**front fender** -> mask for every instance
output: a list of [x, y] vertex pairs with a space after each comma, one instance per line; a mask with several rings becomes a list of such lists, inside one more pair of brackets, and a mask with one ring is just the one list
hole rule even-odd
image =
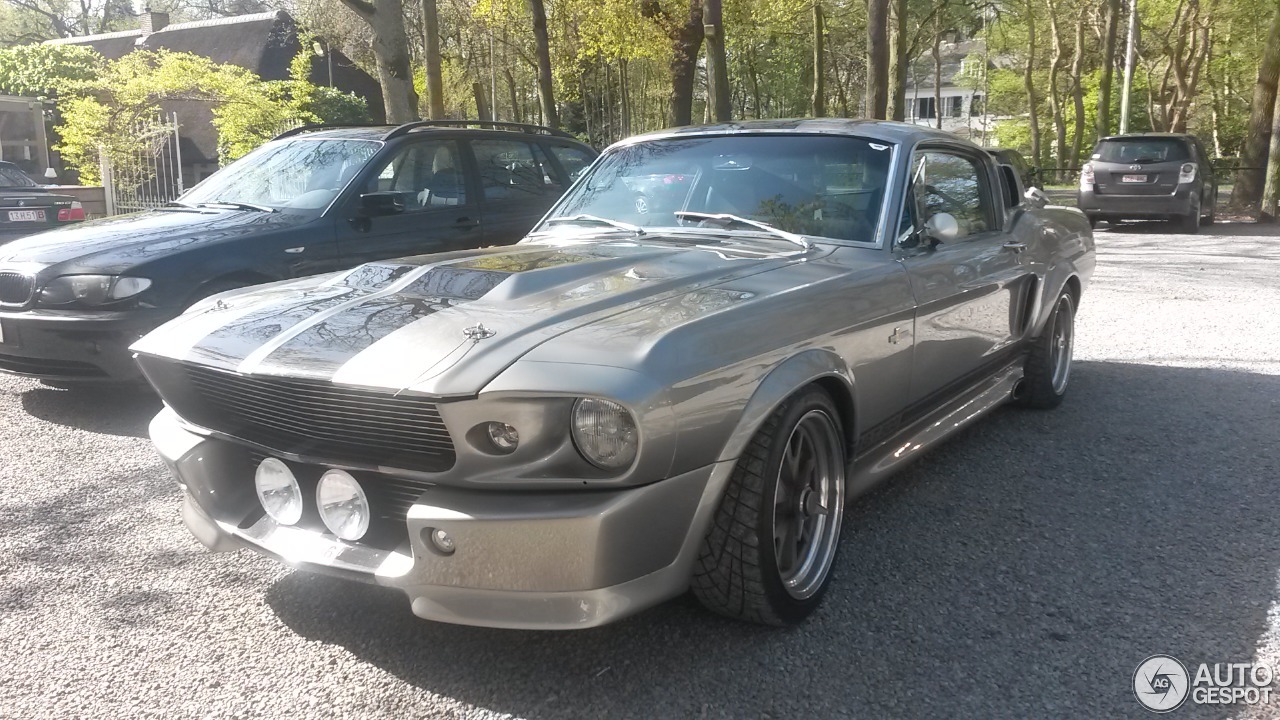
[[[838, 406], [847, 398], [856, 408], [854, 380], [845, 362], [833, 351], [822, 348], [812, 348], [793, 356], [774, 367], [761, 381], [743, 409], [738, 422], [728, 437], [716, 461], [735, 460], [741, 455], [752, 438], [764, 422], [784, 400], [803, 387], [824, 378], [833, 378], [842, 385], [849, 397], [836, 399]], [[845, 427], [846, 434], [856, 438], [856, 427]], [[851, 424], [846, 417], [846, 426]]]

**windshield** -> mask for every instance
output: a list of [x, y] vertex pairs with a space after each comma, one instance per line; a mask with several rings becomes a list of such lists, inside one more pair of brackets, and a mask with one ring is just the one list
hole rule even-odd
[[0, 187], [37, 187], [37, 184], [24, 173], [15, 167], [5, 166], [0, 166]]
[[[792, 135], [742, 135], [698, 138], [675, 138], [634, 144], [612, 150], [561, 200], [541, 229], [562, 228], [575, 225], [574, 216], [594, 216], [645, 228], [693, 226], [700, 223], [694, 216], [678, 217], [683, 212], [735, 215], [793, 233], [864, 242], [874, 241], [883, 202], [892, 146], [849, 137]], [[576, 221], [599, 229], [600, 222]], [[750, 227], [732, 226], [753, 232]]]
[[296, 138], [268, 143], [214, 174], [178, 199], [180, 203], [189, 205], [212, 204], [238, 204], [276, 209], [317, 212], [324, 210], [345, 186], [380, 148], [382, 143], [375, 141], [340, 139], [302, 139]]
[[1099, 143], [1093, 158], [1104, 162], [1127, 163], [1178, 162], [1189, 159], [1185, 142], [1175, 138], [1133, 138], [1125, 139], [1105, 140]]

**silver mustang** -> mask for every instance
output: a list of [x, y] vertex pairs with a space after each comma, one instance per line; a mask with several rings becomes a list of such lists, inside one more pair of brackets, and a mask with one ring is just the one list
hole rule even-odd
[[[690, 590], [708, 607], [735, 618], [780, 625], [799, 622], [817, 607], [827, 589], [847, 501], [1006, 401], [1043, 409], [1059, 404], [1069, 384], [1075, 312], [1096, 260], [1088, 219], [1025, 194], [1015, 170], [955, 136], [907, 125], [839, 120], [760, 121], [671, 131], [630, 139], [609, 148], [521, 244], [368, 264], [343, 273], [215, 295], [135, 344], [138, 362], [167, 405], [151, 424], [151, 436], [184, 490], [183, 516], [192, 534], [214, 551], [248, 547], [297, 567], [402, 589], [421, 618], [512, 628], [583, 628], [613, 621]], [[640, 186], [664, 185], [660, 202], [636, 202]]]

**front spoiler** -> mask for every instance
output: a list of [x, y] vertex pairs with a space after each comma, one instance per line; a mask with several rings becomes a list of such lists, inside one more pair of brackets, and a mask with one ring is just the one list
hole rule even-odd
[[[408, 541], [391, 550], [338, 540], [330, 535], [296, 527], [280, 526], [259, 512], [246, 514], [238, 503], [247, 484], [251, 496], [253, 478], [226, 472], [231, 465], [218, 457], [228, 444], [191, 433], [167, 407], [151, 423], [152, 439], [185, 491], [183, 518], [193, 535], [214, 552], [247, 547], [300, 569], [401, 589], [409, 598], [413, 612], [422, 618], [459, 624], [522, 629], [568, 629], [592, 627], [617, 620], [685, 592], [703, 538], [734, 463], [721, 462], [640, 487], [617, 490], [527, 491], [433, 487], [408, 510]], [[455, 539], [456, 550], [446, 557], [430, 544], [430, 533], [438, 527]]]

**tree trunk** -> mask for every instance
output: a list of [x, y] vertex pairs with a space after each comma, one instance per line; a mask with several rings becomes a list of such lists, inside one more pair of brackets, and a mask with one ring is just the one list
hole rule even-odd
[[713, 120], [720, 122], [728, 122], [732, 117], [731, 92], [727, 70], [721, 0], [703, 0], [703, 22], [707, 56], [707, 71], [710, 90], [708, 98]]
[[1280, 7], [1273, 14], [1269, 33], [1259, 65], [1244, 148], [1241, 158], [1241, 168], [1237, 173], [1231, 199], [1232, 206], [1239, 209], [1255, 208], [1261, 200], [1266, 174], [1263, 168], [1268, 158], [1275, 101], [1277, 93], [1277, 79], [1280, 75]]
[[1112, 85], [1116, 55], [1116, 46], [1119, 20], [1121, 11], [1121, 0], [1106, 0], [1106, 18], [1103, 36], [1103, 45], [1101, 62], [1096, 123], [1095, 129], [1098, 137], [1103, 137], [1111, 134], [1111, 123], [1110, 116]]
[[[1260, 216], [1259, 220], [1265, 222], [1275, 222], [1277, 213], [1277, 205], [1280, 198], [1280, 126], [1280, 110], [1273, 107], [1273, 121], [1269, 146], [1269, 158], [1267, 164], [1264, 190], [1262, 195]], [[1277, 94], [1277, 101], [1280, 102], [1280, 94]]]
[[906, 115], [906, 104], [907, 72], [908, 68], [907, 55], [906, 26], [908, 11], [907, 0], [892, 0], [889, 42], [890, 63], [889, 74], [890, 89], [889, 87], [887, 114], [890, 120], [904, 121]]
[[692, 111], [694, 90], [697, 80], [697, 60], [704, 37], [703, 17], [701, 0], [689, 0], [687, 18], [677, 21], [668, 14], [659, 0], [642, 0], [641, 9], [642, 16], [655, 20], [666, 33], [672, 44], [672, 56], [669, 64], [672, 87], [669, 103], [670, 125], [675, 126], [684, 126], [692, 124]]
[[550, 56], [546, 14], [544, 0], [529, 0], [536, 48], [539, 96], [544, 125], [554, 128], [559, 128], [559, 118], [555, 101]]
[[392, 124], [406, 123], [417, 119], [417, 96], [413, 86], [407, 36], [403, 21], [403, 0], [342, 0], [343, 4], [363, 19], [371, 28], [373, 35], [372, 49], [374, 53], [380, 85], [382, 90], [387, 121]]
[[428, 114], [431, 119], [443, 119], [445, 115], [442, 74], [442, 64], [440, 46], [437, 0], [421, 0], [423, 18], [426, 76], [426, 86], [428, 97]]
[[887, 38], [888, 34], [888, 18], [889, 0], [867, 0], [867, 28], [868, 38], [867, 47], [866, 116], [872, 119], [887, 119], [887, 100], [889, 80], [888, 67], [889, 63]]
[[1023, 80], [1029, 108], [1029, 127], [1031, 147], [1032, 164], [1037, 167], [1043, 167], [1043, 159], [1041, 153], [1041, 144], [1039, 132], [1038, 98], [1034, 84], [1034, 78], [1033, 73], [1035, 65], [1036, 42], [1034, 8], [1030, 0], [1026, 0], [1025, 4], [1028, 41]]
[[1049, 14], [1053, 54], [1049, 77], [1049, 96], [1052, 121], [1054, 128], [1054, 163], [1059, 169], [1054, 177], [1058, 182], [1062, 181], [1061, 168], [1067, 167], [1066, 154], [1066, 136], [1065, 119], [1059, 89], [1058, 77], [1064, 62], [1064, 51], [1062, 46], [1056, 14], [1057, 10], [1052, 0], [1046, 0]]
[[1078, 22], [1076, 28], [1073, 60], [1070, 69], [1070, 76], [1072, 83], [1072, 96], [1074, 108], [1074, 123], [1070, 157], [1067, 163], [1068, 167], [1076, 167], [1080, 160], [1083, 142], [1084, 125], [1086, 121], [1082, 77], [1082, 65], [1084, 53], [1084, 22]]
[[477, 119], [483, 121], [491, 121], [493, 118], [489, 104], [489, 99], [482, 82], [474, 82], [472, 86], [473, 93], [477, 109]]
[[815, 1], [812, 12], [814, 33], [813, 52], [814, 77], [811, 104], [812, 115], [816, 117], [822, 117], [826, 115], [825, 64], [825, 31], [822, 7], [820, 3]]
[[943, 126], [943, 110], [941, 101], [942, 71], [942, 64], [940, 52], [941, 30], [939, 14], [934, 15], [934, 31], [931, 52], [934, 62], [934, 71], [933, 76], [935, 123], [937, 129], [941, 130]]

